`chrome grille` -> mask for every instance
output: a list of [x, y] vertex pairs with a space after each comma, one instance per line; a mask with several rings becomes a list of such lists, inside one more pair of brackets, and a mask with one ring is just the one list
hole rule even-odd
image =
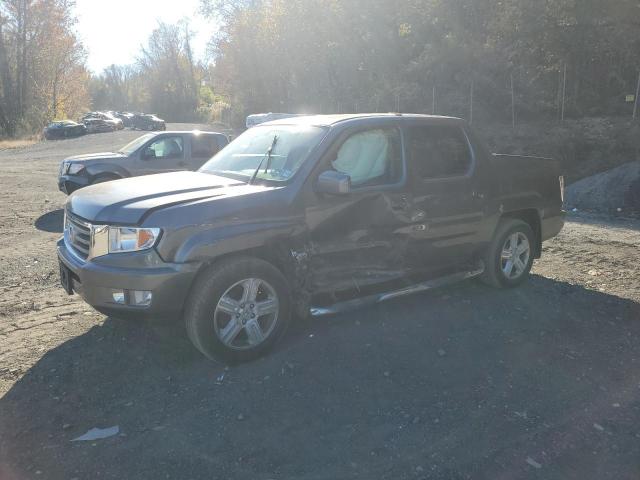
[[91, 225], [73, 214], [67, 209], [65, 217], [64, 235], [65, 243], [76, 255], [85, 260], [89, 257], [91, 246]]

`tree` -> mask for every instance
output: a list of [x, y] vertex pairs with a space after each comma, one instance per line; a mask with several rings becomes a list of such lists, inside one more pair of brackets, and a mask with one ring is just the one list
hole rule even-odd
[[175, 121], [186, 121], [193, 120], [194, 115], [198, 108], [200, 76], [197, 68], [193, 61], [191, 50], [191, 35], [187, 21], [183, 21], [175, 25], [160, 23], [150, 36], [147, 46], [143, 48], [138, 61], [139, 70], [146, 80], [148, 95], [148, 108]]
[[12, 135], [21, 130], [28, 132], [38, 130], [49, 121], [57, 117], [75, 116], [87, 107], [89, 98], [87, 93], [88, 75], [85, 65], [85, 53], [73, 30], [76, 21], [73, 12], [74, 1], [66, 0], [4, 0], [0, 5], [0, 95], [3, 101], [0, 111], [0, 127], [3, 133]]
[[511, 110], [510, 77], [514, 79], [518, 109], [521, 115], [533, 119], [555, 117], [559, 74], [565, 63], [568, 67], [567, 105], [574, 115], [621, 113], [626, 107], [621, 100], [623, 92], [633, 91], [640, 63], [640, 35], [637, 0], [557, 0], [405, 0], [399, 3], [380, 0], [201, 0], [201, 11], [223, 24], [220, 32], [212, 39], [215, 87], [231, 99], [238, 119], [249, 113], [285, 109], [293, 112], [380, 111], [410, 108], [415, 111], [431, 112], [433, 105], [432, 91], [437, 90], [438, 113], [466, 116], [469, 110], [469, 92], [472, 79], [474, 84], [477, 118], [509, 118]]

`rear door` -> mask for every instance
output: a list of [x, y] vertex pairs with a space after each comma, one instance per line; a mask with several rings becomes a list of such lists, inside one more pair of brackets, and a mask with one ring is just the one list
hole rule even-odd
[[413, 227], [407, 250], [408, 261], [417, 267], [430, 271], [439, 271], [467, 263], [476, 252], [485, 212], [485, 194], [482, 190], [480, 179], [480, 168], [464, 129], [459, 124], [437, 125], [425, 124], [410, 125], [405, 128], [406, 148], [411, 191], [413, 195], [414, 215], [421, 220]]
[[196, 170], [198, 169], [218, 152], [221, 148], [219, 139], [224, 138], [222, 135], [202, 134], [195, 134], [191, 136], [191, 158], [188, 160], [192, 170]]
[[186, 151], [185, 139], [183, 135], [175, 134], [163, 134], [155, 137], [141, 149], [136, 160], [136, 175], [143, 175], [173, 171], [190, 170], [190, 165], [186, 158]]

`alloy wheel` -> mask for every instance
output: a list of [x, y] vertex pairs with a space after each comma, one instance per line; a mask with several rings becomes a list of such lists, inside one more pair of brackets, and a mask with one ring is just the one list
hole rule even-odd
[[279, 310], [279, 301], [275, 289], [266, 281], [256, 278], [250, 278], [239, 281], [226, 290], [217, 303], [214, 313], [214, 324], [215, 332], [220, 341], [228, 347], [235, 349], [248, 349], [253, 348], [265, 341], [273, 331], [277, 323]]
[[501, 269], [505, 277], [510, 280], [518, 279], [526, 270], [530, 259], [531, 249], [529, 241], [526, 235], [521, 232], [515, 232], [508, 236], [503, 246], [501, 256]]

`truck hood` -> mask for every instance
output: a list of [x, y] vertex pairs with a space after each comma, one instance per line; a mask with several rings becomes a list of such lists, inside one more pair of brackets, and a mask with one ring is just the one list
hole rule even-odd
[[98, 161], [120, 159], [126, 158], [126, 155], [120, 153], [112, 152], [102, 152], [100, 153], [88, 154], [72, 156], [65, 159], [65, 161], [92, 163], [92, 161]]
[[251, 185], [228, 178], [197, 172], [172, 172], [124, 179], [101, 183], [78, 190], [68, 198], [67, 207], [75, 214], [94, 224], [114, 224], [135, 225], [140, 223], [144, 217], [157, 210], [197, 201], [251, 194], [273, 188], [260, 185]]

